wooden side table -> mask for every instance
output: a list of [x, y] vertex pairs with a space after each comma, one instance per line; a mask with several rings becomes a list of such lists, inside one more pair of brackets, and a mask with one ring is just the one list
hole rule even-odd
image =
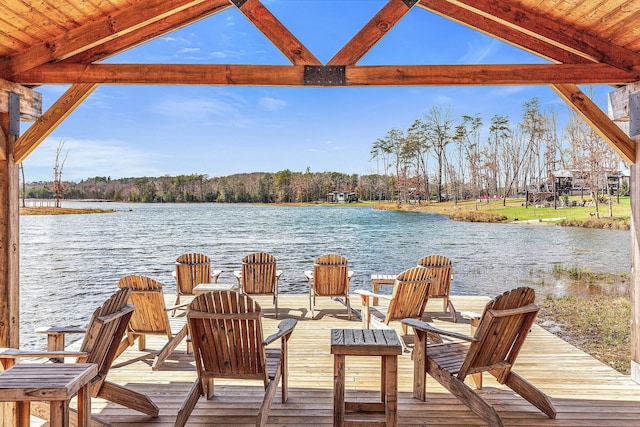
[[[333, 329], [331, 337], [331, 352], [334, 356], [334, 426], [345, 426], [346, 411], [356, 411], [364, 408], [368, 412], [384, 412], [384, 420], [376, 423], [369, 419], [365, 420], [349, 420], [349, 425], [360, 423], [370, 426], [397, 426], [397, 356], [402, 354], [402, 344], [395, 330], [339, 329]], [[372, 403], [354, 402], [345, 402], [345, 356], [381, 356], [381, 401]]]
[[72, 397], [77, 394], [78, 398], [78, 427], [89, 427], [91, 416], [91, 391], [90, 382], [98, 373], [98, 368], [96, 364], [67, 364], [19, 363], [0, 374], [0, 402], [16, 402], [16, 417], [13, 425], [22, 427], [30, 425], [30, 401], [48, 401], [50, 405], [50, 417], [49, 424], [53, 427], [69, 427], [69, 403]]
[[215, 283], [203, 283], [199, 284], [193, 288], [193, 292], [195, 296], [197, 296], [207, 292], [233, 290], [236, 286], [233, 284]]

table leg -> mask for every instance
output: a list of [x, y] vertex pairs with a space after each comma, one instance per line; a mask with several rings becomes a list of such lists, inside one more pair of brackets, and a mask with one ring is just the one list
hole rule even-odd
[[381, 394], [381, 398], [380, 398], [382, 403], [385, 403], [386, 395], [386, 385], [387, 387], [386, 381], [387, 367], [386, 365], [387, 361], [387, 357], [385, 356], [381, 356], [381, 383], [380, 388]]
[[[372, 289], [374, 294], [379, 294], [379, 282], [378, 284], [377, 282], [372, 284]], [[376, 297], [374, 297], [373, 300], [373, 306], [378, 306], [379, 304], [379, 299]]]
[[397, 427], [397, 356], [393, 355], [389, 356], [384, 356], [385, 374], [386, 379], [385, 383], [386, 393], [385, 413], [386, 419], [386, 427]]
[[340, 427], [344, 426], [345, 418], [345, 402], [344, 398], [345, 392], [345, 355], [335, 354], [334, 357], [334, 400], [333, 404], [334, 408], [334, 421], [333, 423], [334, 427]]
[[89, 384], [81, 387], [77, 394], [78, 421], [78, 427], [90, 427], [91, 419], [91, 388]]
[[52, 427], [69, 427], [69, 400], [58, 400], [56, 401], [50, 401], [49, 404], [50, 408], [49, 421], [49, 425]]
[[28, 427], [30, 424], [30, 401], [19, 401], [14, 404], [16, 409], [15, 424], [17, 426], [23, 427]]

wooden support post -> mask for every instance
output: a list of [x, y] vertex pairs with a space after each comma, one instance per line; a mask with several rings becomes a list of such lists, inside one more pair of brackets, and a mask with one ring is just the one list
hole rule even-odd
[[[631, 297], [631, 367], [630, 371], [631, 377], [634, 381], [640, 383], [640, 278], [640, 178], [640, 170], [638, 150], [636, 150], [636, 161], [631, 167], [630, 187], [631, 203], [631, 284], [630, 282]], [[640, 141], [640, 137], [637, 136], [633, 138], [636, 144]]]
[[[15, 142], [18, 136], [15, 130], [16, 122], [19, 123], [19, 117], [14, 117], [17, 113], [9, 111], [8, 113], [0, 113], [0, 138], [6, 151], [5, 159], [0, 160], [0, 346], [19, 348], [19, 177], [18, 168], [14, 160], [14, 150]], [[19, 116], [19, 107], [17, 112]]]
[[[630, 167], [631, 174], [630, 185], [631, 207], [631, 281], [630, 285], [631, 295], [631, 378], [640, 384], [640, 258], [640, 155], [639, 150], [635, 149], [634, 163]], [[620, 122], [619, 126], [628, 132], [636, 147], [640, 141], [640, 113], [637, 100], [640, 95], [640, 84], [636, 83], [621, 88], [609, 94], [609, 116], [615, 121]]]

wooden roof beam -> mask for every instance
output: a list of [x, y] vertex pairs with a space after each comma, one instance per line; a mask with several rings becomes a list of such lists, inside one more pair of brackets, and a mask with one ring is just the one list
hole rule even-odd
[[133, 30], [114, 39], [97, 45], [89, 49], [67, 58], [61, 62], [76, 63], [87, 63], [96, 62], [107, 58], [163, 35], [233, 7], [229, 0], [213, 0], [205, 2], [199, 3], [193, 6], [170, 15], [160, 20]]
[[464, 8], [445, 0], [419, 0], [418, 7], [437, 14], [444, 18], [449, 19], [510, 44], [551, 61], [558, 63], [589, 63], [594, 62], [592, 59], [561, 48], [553, 44], [535, 37], [525, 32], [517, 31], [500, 21], [493, 20], [486, 16], [468, 8]]
[[274, 15], [258, 0], [231, 0], [243, 14], [290, 60], [293, 65], [321, 65], [321, 63]]
[[330, 66], [337, 65], [354, 65], [392, 28], [400, 21], [418, 0], [389, 0], [387, 4], [326, 64]]
[[[538, 85], [571, 83], [580, 84], [624, 84], [640, 80], [639, 75], [604, 64], [534, 64], [446, 65], [370, 66], [346, 66], [344, 72], [344, 86], [427, 86], [434, 85], [449, 86], [472, 85]], [[78, 83], [183, 85], [305, 86], [305, 66], [186, 64], [58, 64], [43, 65], [13, 77], [16, 82], [28, 85]], [[315, 84], [307, 82], [306, 86], [330, 86], [321, 83]]]
[[99, 86], [90, 82], [89, 84], [74, 84], [34, 123], [16, 141], [14, 152], [14, 158], [16, 163], [20, 163], [78, 106]]
[[21, 121], [35, 121], [42, 115], [42, 94], [24, 86], [8, 81], [0, 79], [0, 114], [5, 114], [9, 112], [9, 92], [12, 92], [20, 96], [20, 117]]
[[623, 159], [626, 163], [633, 164], [635, 161], [635, 157], [636, 147], [634, 141], [619, 127], [599, 108], [575, 84], [556, 84], [550, 86], [578, 115], [584, 119], [586, 123], [616, 151]]
[[155, 22], [206, 0], [176, 0], [172, 1], [160, 0], [145, 0], [136, 3], [132, 6], [120, 10], [116, 13], [98, 20], [89, 22], [62, 35], [0, 60], [0, 78], [7, 78], [21, 72], [49, 62], [59, 61], [110, 40], [145, 25]]
[[448, 0], [454, 4], [466, 8], [494, 20], [505, 24], [517, 31], [523, 32], [552, 44], [558, 47], [589, 58], [595, 62], [606, 63], [619, 68], [629, 70], [640, 69], [640, 54], [626, 48], [614, 44], [556, 20], [532, 12], [523, 8], [513, 0], [478, 1], [474, 0]]

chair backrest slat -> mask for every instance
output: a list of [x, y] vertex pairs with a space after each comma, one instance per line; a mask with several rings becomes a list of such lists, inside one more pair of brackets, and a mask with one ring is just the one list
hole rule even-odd
[[391, 299], [385, 320], [387, 324], [393, 320], [400, 320], [406, 318], [421, 318], [428, 300], [431, 282], [435, 273], [433, 269], [421, 267], [413, 267], [401, 273], [396, 277]]
[[325, 254], [315, 259], [313, 277], [315, 294], [319, 296], [343, 296], [347, 293], [349, 288], [348, 265], [348, 261], [346, 257], [338, 254]]
[[448, 257], [441, 255], [429, 255], [420, 259], [417, 263], [418, 266], [426, 267], [430, 267], [434, 269], [435, 275], [432, 282], [430, 293], [430, 297], [440, 297], [449, 296], [452, 274], [452, 262]]
[[130, 320], [129, 327], [131, 331], [139, 333], [165, 335], [171, 338], [171, 328], [167, 311], [165, 309], [165, 304], [162, 284], [155, 280], [149, 277], [141, 275], [129, 275], [121, 278], [118, 283], [118, 288], [127, 288], [132, 289], [129, 298], [129, 303], [135, 307], [135, 311]]
[[486, 305], [475, 335], [475, 340], [470, 346], [466, 357], [458, 376], [463, 379], [467, 374], [494, 367], [508, 370], [515, 360], [532, 326], [539, 309], [534, 303], [535, 299], [535, 292], [532, 288], [522, 287], [505, 293], [495, 298]]
[[98, 365], [98, 375], [93, 379], [94, 383], [105, 378], [117, 353], [118, 348], [135, 307], [127, 304], [130, 291], [128, 288], [121, 288], [116, 292], [100, 307], [95, 310], [89, 322], [85, 336], [79, 351], [86, 352], [86, 356], [78, 358], [78, 363], [94, 363]]
[[176, 277], [177, 293], [183, 295], [192, 295], [194, 287], [201, 283], [211, 283], [211, 262], [209, 256], [199, 253], [187, 253], [179, 256], [176, 261]]
[[260, 312], [260, 306], [248, 296], [234, 291], [217, 291], [203, 294], [195, 298], [190, 305], [187, 316], [191, 337], [193, 342], [196, 364], [200, 378], [249, 378], [266, 379], [268, 375], [266, 369], [266, 355], [262, 344], [263, 336]]
[[276, 270], [276, 259], [272, 254], [261, 252], [257, 252], [245, 256], [242, 260], [242, 288], [243, 292], [250, 295], [269, 294], [275, 294], [277, 283]]

